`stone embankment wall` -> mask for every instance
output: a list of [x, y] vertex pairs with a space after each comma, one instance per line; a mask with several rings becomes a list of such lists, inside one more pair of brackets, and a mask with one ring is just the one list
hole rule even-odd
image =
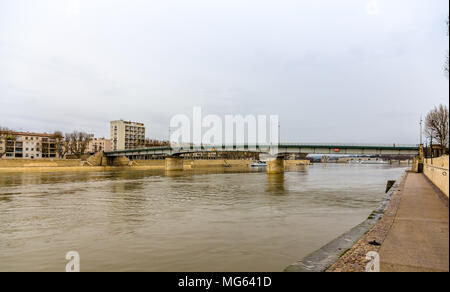
[[[165, 170], [165, 160], [135, 160], [131, 161], [125, 157], [121, 157], [114, 159], [113, 164], [108, 166], [108, 160], [100, 152], [88, 158], [86, 161], [79, 160], [39, 159], [35, 160], [25, 159], [0, 159], [0, 172], [13, 172], [46, 171], [81, 171], [108, 170], [117, 167], [127, 167], [138, 170]], [[251, 160], [189, 160], [187, 159], [182, 161], [184, 170], [195, 169], [225, 167], [238, 168], [247, 168], [254, 162]], [[308, 160], [286, 160], [284, 164], [286, 169], [300, 165], [306, 165], [310, 164]]]
[[0, 168], [17, 167], [77, 167], [81, 165], [81, 160], [76, 159], [72, 160], [49, 159], [38, 159], [34, 160], [30, 159], [0, 159]]
[[424, 162], [423, 172], [426, 177], [437, 187], [449, 198], [449, 156], [447, 155], [437, 158], [430, 159], [425, 159]]

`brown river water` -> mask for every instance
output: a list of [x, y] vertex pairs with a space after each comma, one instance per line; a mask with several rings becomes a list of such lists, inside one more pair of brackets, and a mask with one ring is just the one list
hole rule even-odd
[[186, 171], [176, 174], [159, 171], [128, 171], [42, 173], [0, 173], [0, 271], [65, 271], [66, 261], [65, 256], [68, 251], [78, 251], [81, 259], [81, 271], [279, 271], [319, 248], [366, 219], [383, 199], [387, 179], [399, 179], [407, 168], [385, 165], [317, 165], [299, 167], [282, 175], [267, 175], [264, 170], [236, 172], [232, 169], [211, 169], [207, 171]]

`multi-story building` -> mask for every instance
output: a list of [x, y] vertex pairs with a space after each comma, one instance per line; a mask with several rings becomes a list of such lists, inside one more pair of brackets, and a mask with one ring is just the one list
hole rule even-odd
[[112, 145], [111, 140], [110, 140], [103, 138], [93, 138], [93, 139], [89, 141], [88, 152], [91, 153], [95, 153], [103, 151], [107, 152], [112, 150]]
[[145, 127], [143, 123], [134, 122], [121, 120], [111, 121], [111, 134], [112, 150], [122, 150], [135, 149], [141, 147], [145, 144]]
[[57, 147], [58, 139], [55, 135], [43, 133], [15, 132], [10, 131], [6, 132], [0, 133], [0, 157], [5, 158], [39, 159], [42, 158], [59, 158]]

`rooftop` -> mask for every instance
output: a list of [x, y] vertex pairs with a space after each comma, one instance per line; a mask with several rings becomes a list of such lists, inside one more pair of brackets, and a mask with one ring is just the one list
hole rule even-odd
[[54, 138], [55, 136], [54, 134], [42, 133], [25, 132], [7, 131], [0, 131], [0, 134], [18, 136], [24, 136], [35, 137], [39, 137]]

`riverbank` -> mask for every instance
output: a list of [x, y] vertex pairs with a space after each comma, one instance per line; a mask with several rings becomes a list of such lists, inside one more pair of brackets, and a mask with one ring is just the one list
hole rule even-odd
[[379, 252], [380, 246], [384, 241], [394, 221], [402, 196], [402, 191], [404, 188], [408, 174], [406, 173], [397, 187], [393, 192], [382, 218], [361, 238], [349, 249], [344, 252], [337, 261], [333, 263], [330, 267], [325, 270], [327, 272], [366, 272], [366, 267], [369, 261], [365, 256], [370, 252]]
[[[128, 166], [90, 166], [81, 160], [61, 160], [43, 159], [37, 160], [15, 159], [0, 159], [0, 173], [5, 172], [62, 172], [75, 171], [73, 172], [85, 171], [89, 172], [96, 171], [107, 171], [123, 169], [130, 170], [165, 170], [165, 160], [135, 160]], [[221, 167], [228, 168], [238, 168], [240, 169], [249, 167], [254, 162], [251, 160], [183, 160], [183, 168], [186, 170], [194, 169], [215, 168]], [[309, 160], [286, 160], [285, 163], [286, 168], [299, 165], [305, 165], [309, 164]]]
[[405, 186], [401, 194], [401, 200], [391, 228], [379, 251], [380, 257], [380, 268], [382, 272], [449, 272], [449, 220], [448, 197], [445, 195], [422, 174], [418, 173], [410, 173], [407, 178]]
[[[444, 194], [422, 174], [408, 172], [387, 199], [389, 203], [380, 218], [371, 228], [367, 228], [373, 220], [369, 217], [367, 221], [313, 254], [288, 269], [295, 271], [357, 272], [364, 272], [369, 261], [365, 256], [370, 252], [378, 252], [380, 259], [380, 272], [390, 272], [449, 271], [449, 220], [448, 197]], [[354, 239], [366, 229], [367, 230], [355, 243]]]

